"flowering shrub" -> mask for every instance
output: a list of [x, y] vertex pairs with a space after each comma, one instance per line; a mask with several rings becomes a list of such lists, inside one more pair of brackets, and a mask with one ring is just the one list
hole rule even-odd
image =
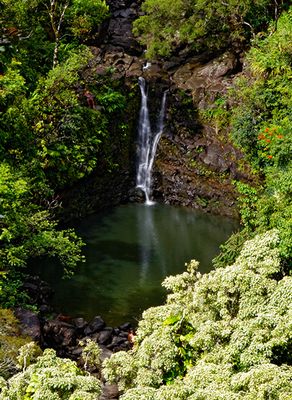
[[266, 165], [274, 165], [282, 167], [289, 163], [292, 149], [292, 139], [290, 131], [290, 127], [286, 126], [285, 121], [282, 121], [282, 126], [277, 126], [267, 127], [261, 131], [258, 136], [259, 152], [259, 157], [264, 161]]
[[0, 400], [16, 400], [20, 399], [33, 400], [96, 400], [100, 392], [100, 382], [94, 377], [81, 371], [77, 366], [75, 362], [68, 359], [62, 359], [56, 356], [55, 350], [50, 349], [46, 349], [42, 356], [38, 357], [36, 362], [28, 366], [26, 369], [10, 378], [7, 383], [4, 380], [0, 381]]
[[170, 292], [165, 305], [146, 310], [138, 328], [133, 349], [127, 353], [117, 353], [104, 362], [104, 374], [107, 379], [118, 382], [123, 391], [122, 400], [211, 400], [224, 399], [233, 400], [275, 399], [288, 400], [292, 395], [292, 386], [289, 376], [292, 372], [291, 361], [287, 352], [292, 340], [291, 306], [292, 302], [292, 278], [281, 274], [281, 267], [279, 249], [279, 236], [277, 230], [272, 230], [245, 242], [241, 252], [233, 265], [218, 269], [201, 276], [197, 271], [198, 263], [193, 261], [188, 265], [187, 271], [180, 275], [166, 278], [164, 285]]
[[234, 141], [246, 151], [247, 155], [256, 167], [264, 167], [272, 165], [282, 167], [288, 164], [291, 158], [292, 144], [291, 125], [292, 89], [291, 76], [292, 70], [291, 61], [292, 6], [280, 16], [275, 30], [273, 24], [270, 28], [270, 34], [263, 38], [257, 38], [256, 43], [246, 55], [246, 64], [243, 75], [237, 82], [237, 89], [234, 93], [237, 104], [232, 110], [232, 136]]
[[275, 145], [277, 146], [278, 141], [282, 141], [284, 138], [283, 134], [280, 134], [275, 127], [271, 128], [265, 128], [263, 132], [261, 132], [258, 136], [259, 144], [262, 149], [262, 150], [259, 155], [263, 157], [263, 158], [272, 159], [274, 155], [270, 154], [273, 153], [273, 149]]

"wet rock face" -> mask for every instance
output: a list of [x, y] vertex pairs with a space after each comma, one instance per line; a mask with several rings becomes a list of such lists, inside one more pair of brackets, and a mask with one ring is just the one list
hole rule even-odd
[[132, 23], [139, 15], [139, 9], [140, 7], [139, 2], [125, 1], [112, 0], [108, 2], [111, 12], [111, 16], [108, 22], [106, 35], [104, 41], [105, 44], [113, 48], [120, 48], [128, 54], [137, 55], [142, 55], [143, 50], [135, 38], [132, 32]]
[[178, 67], [172, 77], [173, 81], [178, 88], [191, 92], [195, 104], [200, 108], [204, 108], [215, 100], [218, 94], [225, 94], [227, 89], [232, 83], [232, 78], [236, 72], [236, 71], [240, 69], [240, 63], [237, 56], [231, 52], [226, 52], [223, 54], [213, 58], [206, 62], [205, 60], [199, 57], [194, 57], [184, 64]]
[[204, 210], [204, 211], [231, 217], [237, 217], [236, 203], [237, 195], [232, 180], [239, 179], [248, 182], [250, 178], [248, 169], [245, 164], [242, 153], [233, 147], [229, 142], [226, 134], [218, 133], [216, 127], [200, 124], [200, 120], [194, 107], [191, 93], [187, 96], [172, 87], [168, 97], [168, 108], [164, 133], [159, 143], [155, 162], [153, 178], [154, 197], [160, 201], [168, 204], [181, 205]]

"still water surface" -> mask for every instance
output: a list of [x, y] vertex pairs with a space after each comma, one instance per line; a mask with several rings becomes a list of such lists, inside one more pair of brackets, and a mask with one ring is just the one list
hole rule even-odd
[[74, 316], [82, 316], [89, 319], [96, 315], [101, 315], [108, 325], [116, 326], [124, 322], [129, 321], [135, 324], [143, 311], [148, 307], [162, 304], [166, 295], [165, 290], [161, 286], [161, 282], [166, 276], [180, 273], [185, 270], [185, 263], [193, 259], [200, 261], [200, 272], [208, 272], [211, 268], [211, 261], [219, 250], [219, 245], [223, 243], [238, 226], [236, 222], [222, 217], [210, 216], [194, 210], [158, 204], [151, 206], [147, 206], [140, 204], [131, 204], [118, 207], [106, 213], [94, 215], [85, 218], [75, 228], [86, 243], [84, 250], [87, 262], [80, 266], [74, 277], [69, 280], [60, 279], [60, 268], [53, 262], [48, 261], [46, 265], [42, 264], [42, 277], [50, 283], [55, 291], [54, 304], [58, 311]]

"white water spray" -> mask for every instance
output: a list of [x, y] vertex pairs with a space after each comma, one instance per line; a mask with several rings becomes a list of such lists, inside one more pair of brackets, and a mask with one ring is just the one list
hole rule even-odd
[[144, 78], [140, 77], [139, 80], [139, 84], [141, 92], [141, 105], [139, 118], [138, 139], [138, 162], [136, 182], [136, 187], [141, 189], [145, 194], [146, 205], [155, 204], [150, 200], [151, 190], [151, 174], [155, 156], [158, 143], [164, 128], [164, 121], [167, 91], [164, 92], [159, 113], [157, 127], [156, 131], [152, 131], [150, 122], [148, 106], [148, 98], [146, 90], [146, 83]]

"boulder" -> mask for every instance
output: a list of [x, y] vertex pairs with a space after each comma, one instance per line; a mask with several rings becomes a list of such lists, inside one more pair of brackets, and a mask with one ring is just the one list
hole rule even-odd
[[41, 338], [41, 328], [40, 321], [38, 317], [34, 312], [20, 308], [15, 309], [15, 315], [18, 319], [20, 321], [21, 327], [21, 332], [23, 335], [27, 335], [31, 337], [34, 341], [40, 342]]
[[66, 322], [62, 321], [58, 319], [52, 320], [47, 320], [43, 326], [43, 330], [44, 342], [49, 346], [54, 348], [58, 347], [58, 348], [62, 347], [65, 348], [69, 346], [74, 346], [76, 343], [77, 334], [77, 330], [75, 326]]
[[104, 345], [110, 342], [112, 338], [113, 330], [111, 327], [108, 327], [101, 331], [100, 331], [98, 339], [98, 343], [102, 345]]
[[87, 326], [87, 322], [84, 318], [81, 317], [73, 319], [73, 323], [75, 327], [79, 330], [85, 330], [83, 329]]
[[108, 346], [107, 344], [107, 349], [112, 350], [116, 350], [116, 348], [125, 343], [125, 338], [117, 336], [113, 337], [112, 341]]
[[229, 168], [231, 164], [230, 159], [228, 162], [227, 157], [225, 153], [226, 150], [223, 145], [213, 143], [209, 146], [207, 148], [205, 152], [200, 154], [199, 158], [202, 162], [210, 167], [214, 170], [220, 173], [222, 172], [226, 172]]
[[84, 334], [86, 335], [90, 335], [97, 332], [101, 331], [106, 325], [104, 321], [101, 317], [102, 316], [96, 316], [88, 325], [84, 330]]
[[59, 337], [63, 338], [62, 339], [62, 346], [65, 347], [73, 346], [76, 342], [76, 330], [72, 327], [65, 327], [63, 326], [58, 333]]
[[120, 328], [118, 329], [122, 331], [126, 331], [128, 332], [132, 327], [131, 323], [127, 322], [125, 323], [124, 323], [117, 328]]
[[106, 347], [102, 345], [100, 345], [101, 354], [100, 355], [100, 359], [101, 363], [106, 359], [111, 357], [113, 353], [113, 352]]

